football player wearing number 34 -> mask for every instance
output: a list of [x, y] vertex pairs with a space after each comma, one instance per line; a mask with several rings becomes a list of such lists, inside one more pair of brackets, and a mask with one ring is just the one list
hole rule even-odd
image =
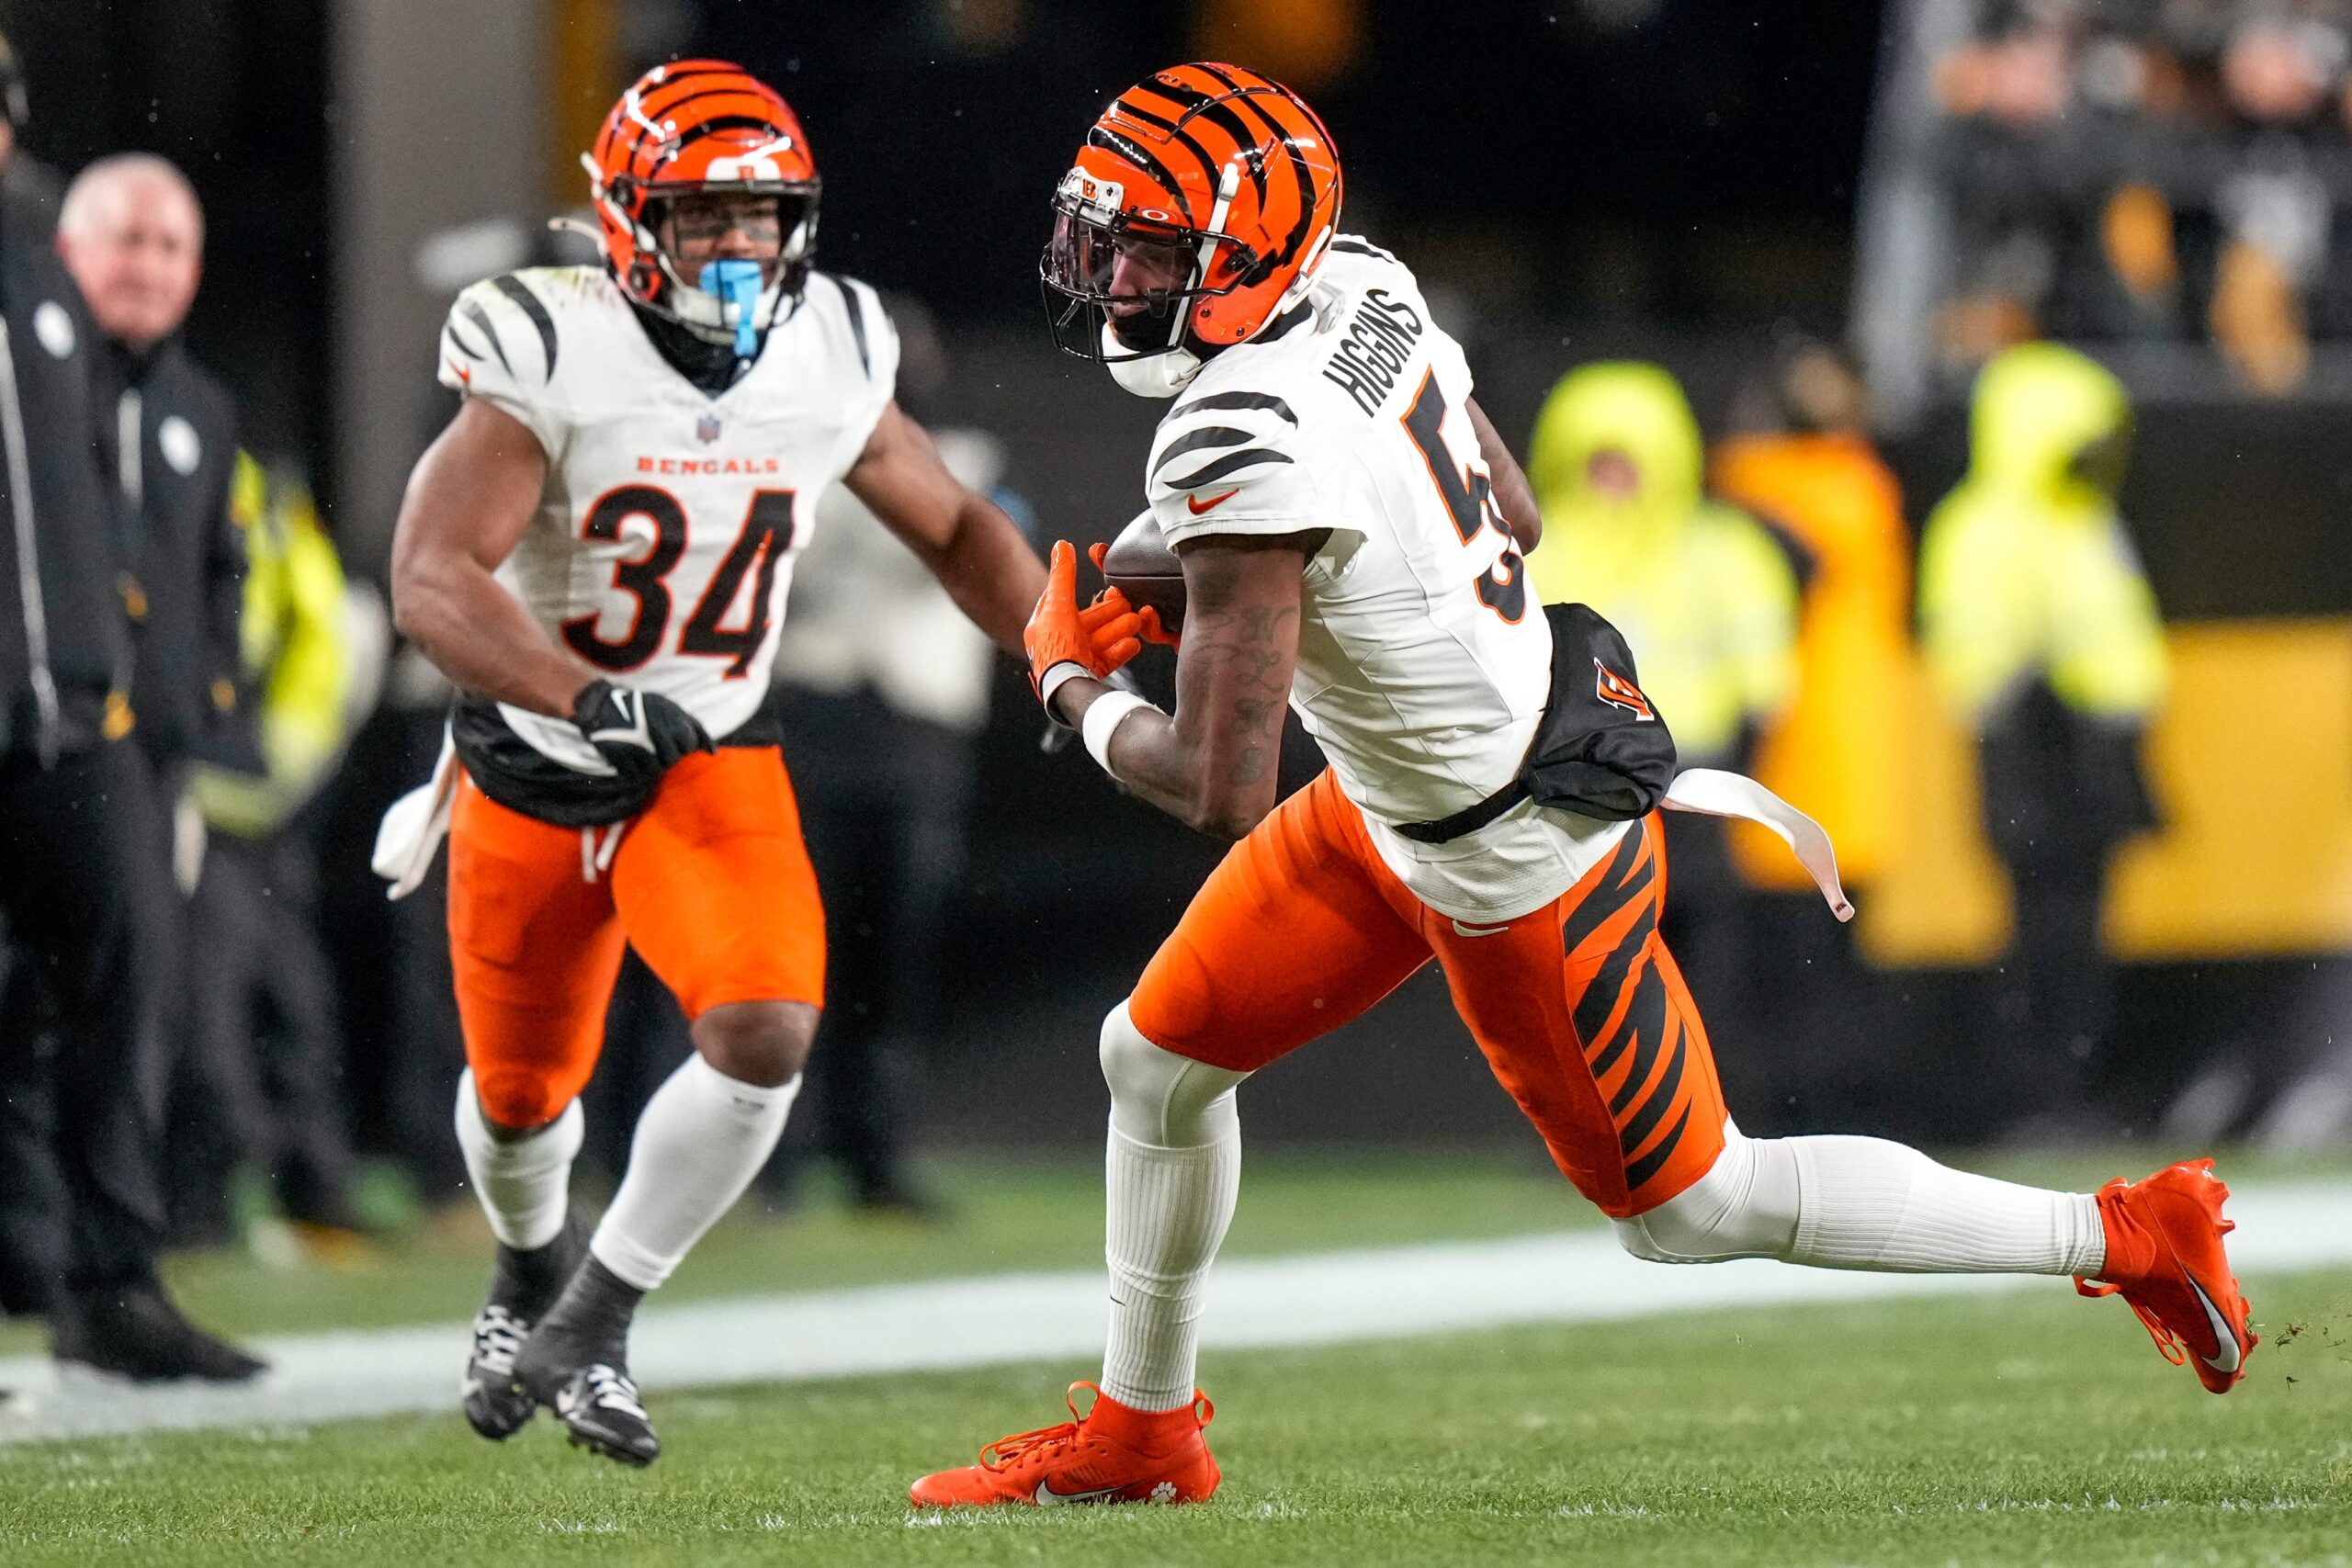
[[[795, 1095], [824, 995], [824, 920], [777, 739], [761, 717], [791, 573], [826, 487], [839, 479], [922, 558], [973, 621], [1014, 653], [1045, 570], [1012, 520], [952, 478], [926, 434], [892, 400], [899, 343], [869, 287], [812, 268], [820, 181], [800, 125], [774, 90], [725, 62], [689, 60], [656, 68], [626, 91], [585, 158], [602, 231], [603, 266], [534, 269], [474, 285], [455, 302], [440, 344], [440, 375], [465, 400], [413, 471], [398, 525], [392, 570], [396, 620], [461, 689], [437, 782], [396, 859], [420, 875], [442, 821], [450, 835], [449, 935], [469, 1064], [455, 1114], [469, 1172], [498, 1240], [496, 1272], [464, 1372], [464, 1413], [483, 1436], [503, 1439], [548, 1404], [579, 1443], [628, 1464], [650, 1463], [659, 1443], [628, 1375], [625, 1337], [633, 1309], [738, 1197], [772, 1151]], [[696, 1050], [643, 1111], [624, 1182], [591, 1238], [568, 1213], [567, 1179], [624, 942], [634, 946], [683, 1004]]]
[[[2233, 1384], [2254, 1337], [2222, 1250], [2222, 1188], [2204, 1161], [2088, 1195], [2040, 1190], [1951, 1170], [1900, 1145], [1858, 1137], [1747, 1139], [1726, 1114], [1702, 1023], [1657, 926], [1667, 874], [1657, 804], [1756, 817], [1779, 826], [1847, 915], [1820, 829], [1744, 779], [1702, 770], [1674, 779], [1670, 746], [1616, 633], [1579, 605], [1543, 609], [1526, 592], [1522, 556], [1539, 542], [1528, 486], [1474, 400], [1470, 369], [1396, 257], [1340, 230], [1341, 170], [1324, 124], [1295, 95], [1246, 68], [1198, 63], [1158, 73], [1101, 116], [1057, 193], [1044, 273], [1057, 337], [1136, 391], [1173, 399], [1146, 463], [1151, 513], [1180, 563], [1184, 591], [1173, 715], [1100, 678], [1139, 645], [1110, 593], [1080, 612], [1074, 553], [1059, 545], [1029, 639], [1040, 697], [1128, 791], [1202, 830], [1238, 840], [1101, 1032], [1101, 1060], [1112, 1096], [1107, 1161], [1110, 1337], [1101, 1383], [1085, 1415], [990, 1444], [978, 1463], [917, 1481], [918, 1506], [1203, 1500], [1219, 1483], [1193, 1371], [1203, 1282], [1235, 1208], [1240, 1157], [1236, 1089], [1252, 1072], [1366, 1010], [1434, 956], [1487, 1059], [1579, 1191], [1613, 1219], [1629, 1251], [1665, 1263], [1765, 1256], [1819, 1267], [2085, 1276], [2125, 1295], [2165, 1348], [2217, 1393]], [[1323, 746], [1329, 771], [1277, 807], [1274, 760], [1286, 705]]]

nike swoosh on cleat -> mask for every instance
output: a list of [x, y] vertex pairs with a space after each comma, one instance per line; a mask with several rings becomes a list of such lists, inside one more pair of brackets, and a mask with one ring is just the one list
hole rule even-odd
[[1125, 1489], [1122, 1486], [1114, 1486], [1071, 1494], [1062, 1494], [1052, 1490], [1049, 1480], [1040, 1480], [1035, 1493], [1033, 1501], [1039, 1506], [1091, 1504], [1097, 1503], [1114, 1496]]
[[2225, 1374], [2236, 1372], [2242, 1365], [2243, 1352], [2236, 1335], [2227, 1319], [2193, 1276], [2188, 1276], [2190, 1286], [2208, 1318], [2224, 1359], [2210, 1359], [2199, 1354], [2199, 1359], [2213, 1371]]

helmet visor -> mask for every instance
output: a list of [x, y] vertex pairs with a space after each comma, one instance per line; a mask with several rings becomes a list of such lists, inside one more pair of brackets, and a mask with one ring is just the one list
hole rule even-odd
[[[1054, 230], [1040, 262], [1040, 278], [1057, 346], [1083, 357], [1102, 360], [1156, 355], [1182, 346], [1182, 327], [1192, 301], [1226, 293], [1233, 282], [1212, 285], [1204, 280], [1214, 272], [1238, 273], [1238, 268], [1215, 265], [1232, 242], [1188, 229], [1149, 223], [1121, 212], [1104, 217], [1077, 203], [1057, 200]], [[1204, 239], [1209, 241], [1211, 265], [1203, 265]]]
[[812, 248], [816, 197], [814, 190], [765, 188], [729, 183], [680, 188], [662, 186], [649, 197], [644, 221], [673, 276], [683, 279], [695, 279], [709, 262], [749, 259], [761, 266], [763, 283], [773, 283], [781, 273], [806, 260]]

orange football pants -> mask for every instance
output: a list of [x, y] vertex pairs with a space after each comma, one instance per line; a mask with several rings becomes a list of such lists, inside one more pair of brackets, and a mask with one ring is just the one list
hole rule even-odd
[[450, 820], [448, 927], [461, 1024], [479, 1097], [490, 1119], [508, 1126], [535, 1126], [555, 1117], [586, 1085], [601, 1050], [606, 1010], [627, 942], [671, 989], [690, 1021], [719, 1004], [760, 999], [822, 1004], [825, 964], [824, 920], [815, 876], [803, 842], [797, 809], [778, 748], [742, 748], [689, 755], [669, 771], [649, 807], [623, 825], [607, 869], [596, 863], [612, 829], [558, 828], [496, 804], [462, 776]]
[[1589, 1200], [1612, 1217], [1628, 1218], [1670, 1200], [1704, 1174], [1722, 1151], [1726, 1116], [1710, 1046], [1696, 1008], [1656, 928], [1667, 881], [1663, 835], [1655, 816], [1631, 825], [1612, 852], [1553, 904], [1498, 927], [1463, 924], [1423, 905], [1382, 861], [1356, 808], [1328, 771], [1264, 819], [1216, 869], [1146, 970], [1129, 1003], [1136, 1029], [1167, 1051], [1232, 1071], [1254, 1071], [1365, 1011], [1435, 955], [1457, 1008], [1498, 1078], [1543, 1135], [1558, 1168]]

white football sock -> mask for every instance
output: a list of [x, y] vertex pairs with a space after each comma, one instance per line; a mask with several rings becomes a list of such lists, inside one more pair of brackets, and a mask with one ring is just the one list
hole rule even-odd
[[589, 1250], [613, 1274], [640, 1290], [650, 1291], [662, 1283], [698, 1239], [733, 1205], [774, 1151], [801, 1083], [798, 1075], [779, 1087], [757, 1086], [723, 1075], [698, 1055], [691, 1055], [650, 1099], [635, 1129], [627, 1174], [592, 1238]]
[[1207, 1272], [1229, 1225], [1238, 1199], [1241, 1138], [1234, 1088], [1247, 1076], [1201, 1064], [1163, 1050], [1135, 1031], [1124, 1001], [1104, 1021], [1101, 1061], [1114, 1097], [1106, 1156], [1106, 1260], [1110, 1276], [1110, 1325], [1102, 1389], [1131, 1409], [1152, 1412], [1182, 1408], [1194, 1398], [1199, 1320]]
[[481, 1109], [471, 1069], [461, 1073], [455, 1115], [456, 1133], [469, 1179], [497, 1240], [513, 1249], [530, 1250], [548, 1245], [561, 1232], [567, 1216], [569, 1175], [583, 1139], [584, 1119], [576, 1099], [551, 1122], [526, 1136], [508, 1141], [496, 1139]]
[[1617, 1226], [1626, 1249], [1658, 1261], [1696, 1262], [1759, 1256], [1817, 1267], [1908, 1272], [2006, 1272], [2096, 1276], [2104, 1263], [2104, 1230], [2093, 1196], [2030, 1188], [1951, 1169], [1903, 1145], [1849, 1135], [1749, 1140], [1727, 1125], [1725, 1152], [1700, 1182], [1660, 1207]]

